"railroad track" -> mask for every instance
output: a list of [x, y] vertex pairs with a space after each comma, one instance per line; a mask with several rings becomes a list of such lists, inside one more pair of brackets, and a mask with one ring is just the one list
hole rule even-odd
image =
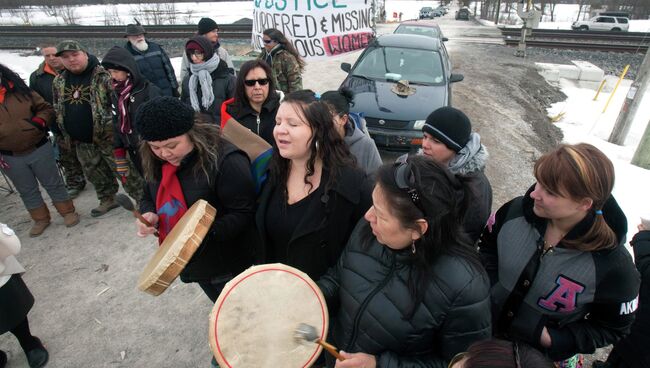
[[[650, 41], [650, 33], [636, 32], [578, 31], [567, 30], [534, 29], [531, 35], [526, 37], [526, 41], [527, 45], [535, 47], [591, 50], [621, 52], [643, 53], [647, 52]], [[520, 42], [521, 28], [501, 28], [501, 30], [504, 40], [507, 45], [516, 45]]]
[[[42, 38], [55, 38], [60, 39], [71, 38], [75, 39], [90, 38], [123, 38], [124, 34], [125, 26], [0, 26], [0, 37], [13, 38], [29, 38], [33, 37]], [[188, 38], [195, 34], [196, 30], [196, 25], [146, 25], [147, 37], [154, 38], [174, 38], [183, 39]], [[220, 25], [220, 37], [227, 39], [251, 39], [252, 23], [239, 23], [237, 24], [228, 24]]]

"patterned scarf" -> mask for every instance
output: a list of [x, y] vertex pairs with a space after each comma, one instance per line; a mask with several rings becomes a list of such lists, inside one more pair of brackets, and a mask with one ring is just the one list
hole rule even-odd
[[202, 97], [201, 101], [201, 105], [205, 111], [209, 109], [214, 100], [214, 94], [212, 84], [212, 78], [210, 73], [217, 69], [220, 59], [216, 51], [213, 56], [208, 60], [201, 64], [196, 64], [190, 63], [190, 67], [191, 75], [189, 81], [189, 89], [191, 105], [196, 112], [200, 112], [201, 108], [198, 101], [197, 88], [200, 85]]
[[162, 178], [156, 196], [156, 211], [159, 217], [158, 227], [159, 235], [159, 244], [161, 244], [179, 220], [180, 220], [187, 210], [186, 202], [181, 187], [179, 180], [176, 174], [178, 167], [166, 162], [162, 166]]
[[119, 81], [113, 80], [113, 87], [115, 91], [118, 95], [118, 104], [117, 108], [119, 112], [119, 129], [121, 133], [126, 134], [132, 134], [132, 129], [128, 109], [130, 102], [130, 93], [133, 87], [132, 79], [128, 78], [123, 81]]

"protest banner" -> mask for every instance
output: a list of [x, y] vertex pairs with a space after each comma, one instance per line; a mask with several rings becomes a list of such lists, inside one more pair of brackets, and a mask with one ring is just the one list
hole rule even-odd
[[293, 44], [299, 54], [306, 59], [315, 59], [328, 57], [365, 48], [373, 38], [374, 14], [373, 0], [254, 0], [254, 6], [252, 40], [253, 47], [257, 50], [263, 49], [262, 33], [265, 29], [274, 28], [282, 32]]

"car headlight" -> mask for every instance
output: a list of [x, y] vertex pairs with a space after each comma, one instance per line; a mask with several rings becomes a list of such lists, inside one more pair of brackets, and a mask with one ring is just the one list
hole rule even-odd
[[413, 126], [413, 129], [416, 130], [421, 130], [423, 127], [426, 121], [427, 120], [416, 120]]

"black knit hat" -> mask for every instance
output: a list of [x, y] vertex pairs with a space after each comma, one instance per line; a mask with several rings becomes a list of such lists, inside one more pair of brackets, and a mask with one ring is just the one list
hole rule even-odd
[[425, 124], [422, 129], [424, 133], [428, 133], [443, 143], [451, 150], [458, 152], [465, 146], [470, 139], [471, 129], [471, 123], [468, 117], [461, 111], [452, 107], [441, 107], [430, 114], [427, 118]]
[[137, 111], [135, 120], [136, 128], [143, 140], [148, 141], [162, 141], [179, 136], [189, 131], [192, 127], [194, 123], [194, 112], [191, 107], [175, 98], [168, 96], [157, 97], [143, 104]]
[[218, 28], [218, 24], [213, 20], [210, 18], [201, 18], [199, 22], [198, 23], [198, 33], [199, 35], [203, 35], [213, 30]]

